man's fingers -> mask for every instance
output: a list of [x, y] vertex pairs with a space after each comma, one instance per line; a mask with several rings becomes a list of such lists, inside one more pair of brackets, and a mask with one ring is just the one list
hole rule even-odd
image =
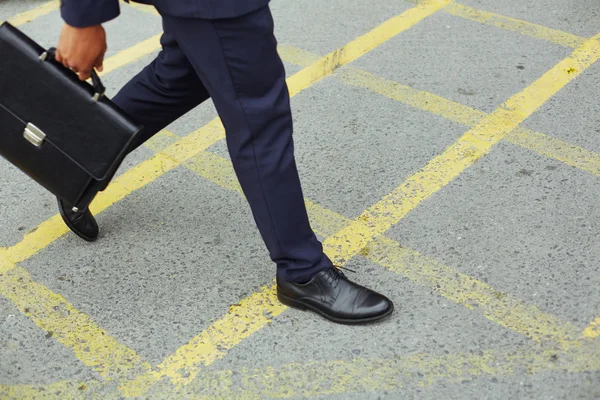
[[85, 81], [91, 77], [91, 70], [83, 70], [85, 71], [80, 71], [78, 74], [79, 78], [81, 81]]
[[62, 64], [63, 62], [63, 57], [60, 51], [60, 50], [56, 49], [58, 50], [55, 53], [55, 60], [60, 63]]

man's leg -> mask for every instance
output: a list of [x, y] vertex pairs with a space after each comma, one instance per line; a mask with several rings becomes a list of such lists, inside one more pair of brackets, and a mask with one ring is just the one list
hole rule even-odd
[[[144, 126], [137, 140], [130, 149], [131, 152], [170, 123], [207, 99], [209, 95], [192, 66], [179, 47], [173, 35], [166, 33], [161, 38], [162, 50], [154, 61], [145, 68], [125, 85], [113, 99], [114, 103], [120, 107], [136, 121]], [[63, 220], [72, 231], [85, 240], [92, 241], [97, 238], [99, 230], [97, 223], [89, 210], [72, 211], [71, 207], [58, 200], [58, 206]]]
[[277, 296], [282, 303], [295, 307], [312, 310], [336, 322], [351, 324], [378, 321], [390, 315], [394, 308], [390, 299], [349, 280], [331, 264], [318, 240], [310, 227], [294, 157], [290, 103], [283, 65], [278, 55], [273, 30], [273, 22], [269, 8], [265, 8], [235, 19], [210, 21], [186, 18], [164, 17], [166, 31], [174, 33], [177, 41], [211, 95], [225, 127], [228, 146], [236, 173], [253, 212], [256, 222], [273, 259], [277, 264]]
[[173, 35], [166, 32], [161, 37], [162, 50], [155, 59], [121, 89], [113, 99], [113, 102], [125, 111], [137, 122], [145, 126], [132, 147], [131, 151], [138, 147], [166, 126], [209, 98], [208, 92], [198, 77], [194, 69], [179, 47]]
[[270, 11], [266, 8], [246, 16], [230, 20], [218, 20], [212, 21], [164, 16], [165, 30], [174, 34], [179, 44], [210, 93], [226, 129], [227, 142], [233, 165], [245, 195], [249, 201], [255, 220], [272, 259], [278, 266], [278, 275], [293, 281], [306, 281], [319, 272], [332, 267], [309, 223], [295, 161], [292, 137], [292, 118], [284, 68], [276, 50], [276, 41], [273, 35], [273, 23]]

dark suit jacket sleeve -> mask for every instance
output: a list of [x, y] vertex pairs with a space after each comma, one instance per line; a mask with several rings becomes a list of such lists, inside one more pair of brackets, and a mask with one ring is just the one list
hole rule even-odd
[[68, 24], [75, 27], [87, 27], [101, 24], [117, 17], [120, 13], [119, 0], [62, 0], [61, 5], [61, 15], [64, 21]]

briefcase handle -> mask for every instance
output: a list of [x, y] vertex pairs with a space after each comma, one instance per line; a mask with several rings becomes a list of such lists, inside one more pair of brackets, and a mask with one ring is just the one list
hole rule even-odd
[[[94, 89], [95, 93], [92, 98], [94, 101], [98, 101], [104, 95], [106, 90], [100, 79], [100, 78], [94, 69], [92, 69], [91, 72], [92, 85]], [[40, 55], [40, 59], [43, 61], [51, 60], [55, 60], [56, 48], [50, 48]]]

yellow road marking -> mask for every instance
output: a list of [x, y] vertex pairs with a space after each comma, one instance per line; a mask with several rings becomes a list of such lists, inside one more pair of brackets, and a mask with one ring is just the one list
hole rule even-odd
[[477, 353], [437, 354], [419, 354], [379, 359], [358, 358], [350, 360], [336, 360], [321, 362], [300, 362], [234, 371], [230, 370], [205, 371], [187, 386], [174, 387], [168, 382], [162, 382], [151, 389], [153, 395], [160, 398], [164, 396], [175, 399], [198, 398], [227, 399], [303, 398], [354, 393], [366, 393], [374, 391], [397, 391], [408, 388], [421, 388], [439, 384], [454, 384], [481, 376], [490, 377], [530, 376], [544, 372], [576, 373], [585, 372], [595, 372], [600, 370], [599, 348], [589, 345], [577, 347], [567, 352], [561, 352], [536, 346], [531, 348], [487, 349]]
[[355, 39], [343, 47], [327, 55], [311, 65], [307, 67], [290, 78], [290, 94], [294, 95], [305, 88], [319, 81], [340, 67], [355, 60], [400, 33], [412, 27], [419, 22], [429, 16], [446, 6], [451, 0], [430, 0], [407, 10], [401, 14], [386, 21], [366, 34]]
[[372, 261], [429, 289], [456, 303], [479, 312], [495, 323], [524, 335], [540, 343], [555, 343], [564, 347], [577, 338], [580, 329], [574, 325], [563, 321], [553, 315], [543, 312], [536, 307], [524, 303], [510, 294], [497, 291], [487, 284], [442, 264], [413, 250], [404, 247], [389, 238], [382, 236], [364, 249], [361, 253]]
[[[336, 78], [347, 84], [364, 88], [389, 98], [432, 113], [438, 115], [455, 122], [469, 126], [474, 126], [489, 114], [484, 112], [446, 99], [428, 92], [418, 90], [377, 76], [364, 71], [352, 68], [345, 68], [337, 74]], [[600, 155], [580, 147], [522, 127], [517, 127], [505, 137], [505, 141], [515, 144], [595, 175], [600, 177]]]
[[419, 204], [450, 182], [463, 171], [491, 150], [492, 146], [507, 135], [559, 90], [590, 66], [600, 57], [600, 44], [595, 36], [586, 42], [569, 56], [557, 64], [537, 80], [521, 92], [513, 96], [505, 103], [474, 126], [445, 151], [431, 161], [422, 169], [407, 179], [404, 183], [367, 210], [354, 222], [333, 237], [324, 242], [325, 248], [336, 263], [342, 263], [355, 255], [371, 241], [385, 232]]
[[107, 380], [116, 379], [120, 380], [135, 374], [139, 374], [148, 370], [152, 367], [132, 350], [118, 342], [104, 330], [98, 327], [93, 320], [70, 304], [64, 297], [33, 281], [27, 271], [20, 267], [14, 267], [10, 271], [0, 274], [0, 294], [11, 302], [23, 313], [51, 337], [73, 351], [74, 355], [86, 365], [92, 368]]
[[103, 72], [98, 75], [103, 76], [137, 60], [138, 60], [145, 56], [153, 53], [161, 49], [160, 40], [161, 34], [158, 34], [112, 56], [105, 60]]
[[8, 22], [14, 26], [18, 26], [23, 25], [37, 18], [48, 14], [54, 11], [59, 9], [60, 5], [60, 0], [53, 0], [35, 8], [17, 15], [9, 19]]
[[[556, 317], [524, 303], [510, 294], [497, 291], [490, 286], [440, 263], [413, 250], [409, 249], [386, 237], [382, 236], [359, 252], [372, 261], [425, 287], [456, 303], [478, 312], [499, 325], [524, 335], [540, 343], [550, 341], [566, 346], [578, 337], [579, 328]], [[186, 166], [204, 178], [227, 189], [240, 192], [230, 161], [211, 153], [206, 152], [190, 160]], [[325, 237], [330, 236], [352, 223], [350, 219], [306, 200], [312, 207], [310, 214], [311, 224]]]
[[[217, 184], [226, 189], [242, 193], [242, 191], [234, 171], [230, 160], [225, 159], [210, 152], [203, 152], [191, 159], [185, 166], [189, 169], [212, 182]], [[351, 222], [339, 214], [322, 207], [309, 200], [305, 199], [307, 209], [312, 227], [317, 234], [326, 237], [338, 231]]]
[[[366, 34], [352, 41], [340, 49], [328, 54], [288, 79], [289, 92], [292, 97], [322, 79], [343, 65], [354, 60], [400, 33], [411, 27], [447, 4], [449, 0], [435, 0], [423, 5], [412, 8], [397, 16], [390, 19]], [[204, 332], [175, 353], [194, 355], [200, 352], [203, 356], [199, 358], [177, 356], [171, 361], [167, 360], [159, 367], [159, 371], [155, 371], [124, 385], [122, 390], [129, 396], [141, 396], [149, 387], [152, 383], [164, 376], [170, 377], [172, 381], [183, 383], [189, 381], [188, 375], [197, 370], [198, 366], [205, 365], [206, 361], [220, 357], [220, 353], [211, 353], [204, 347], [200, 350], [195, 349], [199, 346], [204, 346]], [[220, 343], [225, 343], [224, 347], [229, 348], [245, 339], [245, 335], [236, 334], [233, 338], [221, 335], [210, 335], [215, 345], [212, 351], [221, 347]], [[271, 287], [265, 294], [259, 296], [260, 302], [265, 308], [259, 308], [246, 312], [272, 313], [266, 296], [275, 289]], [[237, 333], [235, 325], [226, 329], [222, 327], [216, 332]], [[229, 318], [227, 313], [223, 320], [230, 324], [238, 322], [235, 318]], [[200, 151], [190, 151], [191, 157]], [[254, 304], [251, 302], [242, 304]]]
[[505, 139], [505, 141], [512, 143], [531, 150], [539, 154], [555, 159], [564, 163], [600, 177], [600, 154], [592, 152], [582, 147], [565, 142], [528, 129], [519, 127], [510, 133]]
[[[150, 159], [129, 170], [113, 181], [105, 191], [100, 193], [90, 208], [93, 213], [98, 214], [113, 204], [122, 199], [134, 191], [150, 183], [187, 160], [198, 152], [203, 151], [224, 137], [224, 133], [220, 120], [216, 119], [204, 127], [178, 141]], [[40, 225], [24, 237], [22, 241], [15, 245], [6, 249], [3, 254], [10, 261], [14, 263], [22, 262], [48, 246], [69, 231], [59, 216], [55, 216]]]
[[354, 86], [364, 88], [389, 98], [409, 105], [413, 107], [433, 113], [455, 122], [469, 126], [474, 126], [489, 114], [459, 103], [451, 101], [431, 93], [419, 90], [413, 88], [372, 74], [368, 72], [353, 68], [345, 68], [336, 74], [336, 78], [345, 83]]
[[180, 137], [170, 132], [163, 130], [155, 135], [144, 143], [143, 146], [151, 150], [155, 153], [159, 153], [163, 151], [179, 139]]
[[293, 46], [285, 45], [278, 45], [278, 52], [281, 58], [285, 61], [289, 63], [297, 65], [303, 67], [309, 67], [320, 59], [320, 56], [309, 52], [305, 50]]
[[[437, 156], [422, 170], [410, 177], [398, 188], [371, 207], [357, 219], [337, 233], [324, 241], [324, 246], [328, 254], [338, 264], [343, 264], [363, 249], [369, 243], [382, 235], [422, 201], [440, 189], [480, 158], [491, 150], [492, 146], [514, 129], [561, 88], [577, 76], [600, 57], [600, 45], [594, 37], [577, 49], [568, 57], [559, 63], [523, 91], [512, 97], [498, 109], [484, 118], [441, 155]], [[129, 396], [141, 396], [169, 367], [164, 363], [162, 373], [155, 374], [154, 378], [145, 377], [141, 380], [123, 387]], [[186, 376], [181, 376], [182, 364], [174, 364], [179, 368], [170, 375], [171, 379], [179, 383], [186, 382], [187, 375], [203, 364], [204, 357], [199, 359], [190, 358], [185, 361]], [[239, 335], [235, 338], [223, 337], [217, 338], [230, 348], [232, 343], [240, 343], [246, 336]], [[308, 81], [313, 83], [319, 80], [311, 74], [305, 74], [301, 71], [295, 76], [304, 76]], [[196, 353], [191, 343], [189, 348], [186, 344], [179, 351], [189, 354]], [[316, 64], [324, 66], [333, 64], [319, 62], [308, 68], [312, 71]], [[359, 40], [350, 43], [358, 43], [362, 48], [363, 42]], [[331, 54], [324, 59], [332, 60]], [[325, 69], [325, 73], [330, 73], [329, 69]]]
[[600, 336], [600, 316], [597, 318], [588, 325], [583, 332], [583, 336], [588, 338], [592, 338], [592, 339], [597, 337]]
[[276, 299], [274, 286], [263, 287], [263, 288], [237, 304], [232, 306], [227, 314], [185, 345], [181, 346], [175, 353], [167, 358], [153, 370], [121, 385], [120, 390], [128, 397], [142, 396], [150, 387], [164, 377], [169, 377], [172, 383], [180, 386], [188, 383], [195, 379], [200, 371], [199, 366], [208, 366], [224, 356], [230, 349], [271, 322], [274, 318], [287, 308]]
[[[225, 137], [219, 120], [215, 119], [205, 127], [173, 144], [154, 157], [122, 175], [99, 196], [91, 208], [94, 213], [98, 213], [137, 189], [146, 185], [195, 155], [205, 150], [211, 145]], [[288, 82], [289, 90], [292, 96], [298, 93], [328, 75], [341, 66], [359, 57], [399, 33], [407, 29], [447, 4], [448, 0], [433, 1], [425, 5], [412, 8], [400, 15], [389, 20], [365, 35], [360, 37], [337, 51], [330, 54], [289, 78]], [[58, 217], [54, 217], [26, 236], [20, 243], [5, 250], [2, 254], [14, 263], [23, 261], [49, 245], [66, 232]], [[181, 354], [198, 354], [194, 347], [202, 345], [201, 335], [189, 343], [190, 347], [181, 350]], [[173, 364], [166, 364], [161, 367], [161, 371], [169, 376], [176, 374], [169, 369], [169, 365], [181, 366], [178, 360]], [[245, 337], [239, 334], [236, 338], [230, 339], [222, 335], [219, 340], [226, 344], [229, 339], [238, 344]], [[222, 332], [236, 332], [233, 324], [231, 330], [221, 329]], [[89, 342], [94, 342], [98, 337], [92, 336]], [[185, 357], [185, 362], [194, 363]], [[230, 323], [236, 319], [225, 319]], [[60, 324], [59, 319], [55, 323]]]
[[[364, 71], [352, 68], [346, 68], [337, 73], [336, 78], [343, 82], [357, 87], [361, 87], [389, 98], [432, 113], [443, 117], [449, 120], [471, 127], [475, 125], [488, 115], [484, 112], [446, 99], [431, 93], [418, 90], [377, 76]], [[509, 133], [503, 140], [515, 144], [600, 177], [600, 155], [580, 147], [519, 126]]]
[[576, 48], [582, 45], [587, 39], [569, 33], [521, 20], [477, 9], [464, 5], [453, 2], [443, 11], [449, 14], [488, 25], [511, 31], [517, 32], [524, 35], [540, 39], [563, 46]]
[[[454, 384], [480, 376], [495, 377], [520, 375], [525, 373], [529, 376], [545, 372], [575, 373], [600, 371], [600, 354], [598, 346], [588, 342], [563, 352], [539, 346], [495, 349], [486, 349], [476, 353], [434, 354], [423, 353], [387, 358], [357, 358], [349, 360], [335, 360], [320, 362], [300, 362], [234, 371], [229, 369], [204, 371], [186, 386], [175, 386], [167, 380], [152, 386], [152, 397], [176, 399], [249, 399], [307, 397], [344, 394], [353, 392], [394, 391], [409, 387], [420, 388], [438, 384]], [[0, 397], [11, 399], [64, 399], [70, 394], [77, 398], [83, 394], [93, 396], [102, 383], [94, 381], [87, 383], [72, 381], [64, 381], [46, 385], [22, 385], [0, 386]], [[103, 397], [112, 399], [114, 395], [103, 393]]]

